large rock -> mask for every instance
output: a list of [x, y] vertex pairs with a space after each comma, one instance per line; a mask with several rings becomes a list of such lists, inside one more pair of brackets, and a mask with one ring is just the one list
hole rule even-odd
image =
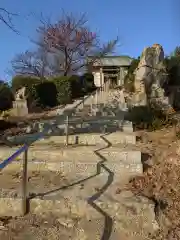
[[164, 52], [162, 46], [158, 44], [155, 44], [151, 47], [149, 47], [145, 48], [141, 56], [139, 64], [136, 70], [135, 71], [135, 93], [139, 93], [139, 97], [141, 95], [145, 96], [146, 95], [148, 103], [149, 103], [159, 108], [164, 111], [172, 111], [172, 108], [169, 102], [169, 98], [165, 96], [165, 92], [163, 88], [164, 85], [168, 79], [168, 76], [164, 62]]

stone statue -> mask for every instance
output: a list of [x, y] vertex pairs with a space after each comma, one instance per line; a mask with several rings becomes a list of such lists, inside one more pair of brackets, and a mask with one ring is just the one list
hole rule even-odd
[[25, 94], [26, 89], [27, 88], [23, 87], [21, 88], [16, 92], [15, 97], [15, 101], [13, 101], [13, 115], [16, 116], [21, 117], [19, 116], [23, 117], [28, 115], [27, 97]]
[[26, 98], [25, 93], [26, 89], [27, 88], [23, 87], [21, 88], [17, 91], [15, 95], [15, 99], [16, 101], [21, 100], [26, 100]]

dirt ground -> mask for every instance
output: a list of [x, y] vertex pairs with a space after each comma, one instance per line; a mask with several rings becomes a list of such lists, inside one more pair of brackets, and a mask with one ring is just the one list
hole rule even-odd
[[155, 202], [155, 209], [156, 219], [159, 224], [160, 228], [156, 235], [152, 236], [152, 239], [161, 240], [180, 240], [180, 140], [178, 140], [175, 131], [175, 129], [171, 127], [153, 132], [142, 132], [144, 131], [138, 133], [139, 139], [137, 145], [141, 150], [143, 154], [144, 158], [144, 173], [142, 177], [137, 177], [131, 180], [127, 187], [131, 189], [135, 194], [146, 196]]

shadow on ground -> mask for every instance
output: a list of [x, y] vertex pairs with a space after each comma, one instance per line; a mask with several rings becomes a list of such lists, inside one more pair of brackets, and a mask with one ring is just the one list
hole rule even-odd
[[[108, 148], [112, 146], [112, 144], [104, 137], [109, 134], [108, 133], [101, 136], [102, 140], [106, 143], [106, 146], [102, 148], [95, 150], [94, 153], [98, 156], [100, 160], [97, 164], [97, 170], [96, 174], [93, 175], [70, 184], [53, 190], [47, 191], [49, 192], [35, 194], [31, 193], [29, 197], [28, 202], [32, 199], [36, 197], [40, 197], [41, 198], [47, 195], [57, 192], [61, 190], [65, 190], [76, 185], [80, 185], [85, 182], [92, 179], [97, 176], [101, 173], [101, 169], [103, 168], [108, 175], [107, 180], [107, 181], [104, 186], [100, 189], [93, 195], [89, 197], [88, 197], [87, 201], [89, 205], [93, 208], [100, 214], [104, 217], [104, 227], [102, 235], [101, 240], [109, 240], [112, 232], [113, 224], [113, 219], [103, 210], [94, 202], [110, 187], [110, 186], [113, 182], [114, 178], [114, 174], [105, 164], [106, 160], [107, 161], [105, 157], [101, 155], [100, 151]], [[27, 204], [30, 206], [30, 203]]]

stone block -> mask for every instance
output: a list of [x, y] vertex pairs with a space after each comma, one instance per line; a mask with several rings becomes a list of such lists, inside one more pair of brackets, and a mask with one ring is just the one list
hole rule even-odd
[[28, 113], [27, 100], [23, 100], [23, 99], [21, 100], [17, 100], [13, 102], [13, 115], [15, 116], [24, 117], [22, 116], [27, 116]]
[[107, 161], [112, 162], [112, 161], [114, 162], [128, 164], [134, 163], [132, 164], [141, 164], [141, 152], [139, 151], [124, 151], [123, 149], [113, 148], [114, 147], [106, 149], [105, 150], [101, 150], [100, 153]]

